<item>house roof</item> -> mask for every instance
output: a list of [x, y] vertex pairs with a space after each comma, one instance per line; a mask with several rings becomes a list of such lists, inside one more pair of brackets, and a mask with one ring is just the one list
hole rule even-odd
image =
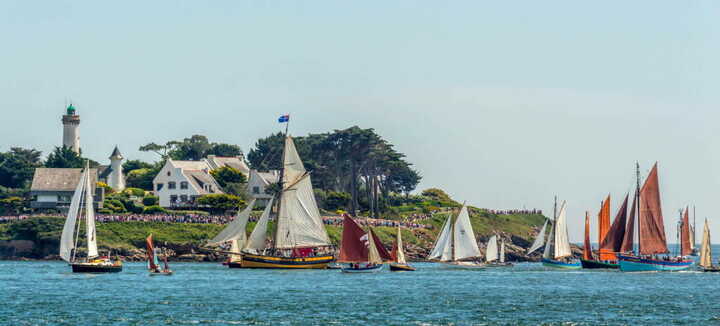
[[[189, 171], [182, 171], [187, 176], [188, 180], [192, 183], [195, 189], [201, 194], [212, 194], [223, 193], [220, 186], [212, 176], [208, 173], [204, 171], [196, 170]], [[212, 191], [208, 191], [204, 188], [207, 183], [211, 186]]]
[[168, 160], [168, 162], [172, 164], [173, 167], [182, 169], [183, 170], [207, 170], [207, 171], [211, 170], [211, 169], [207, 162], [203, 161], [188, 161], [172, 160]]
[[111, 159], [115, 157], [122, 159], [123, 157], [117, 146], [116, 145], [112, 153], [109, 158]]
[[211, 168], [214, 169], [220, 168], [226, 166], [231, 167], [238, 170], [242, 173], [248, 176], [250, 169], [244, 161], [241, 156], [233, 157], [224, 157], [209, 155], [206, 160]]
[[[35, 171], [31, 187], [31, 191], [66, 191], [73, 192], [80, 181], [82, 169], [66, 168], [37, 168]], [[95, 184], [98, 179], [97, 169], [90, 169], [91, 180], [91, 184]]]

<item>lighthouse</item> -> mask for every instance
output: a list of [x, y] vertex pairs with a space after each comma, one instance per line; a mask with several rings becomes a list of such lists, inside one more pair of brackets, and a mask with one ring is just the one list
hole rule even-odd
[[71, 103], [67, 108], [67, 114], [62, 116], [63, 130], [63, 146], [67, 147], [71, 149], [76, 153], [80, 154], [80, 147], [79, 130], [80, 118], [76, 111], [75, 107]]
[[121, 191], [125, 189], [125, 182], [122, 171], [122, 162], [124, 158], [117, 147], [117, 145], [109, 158], [111, 162], [110, 169], [110, 173], [107, 178], [107, 183], [113, 190], [117, 191]]

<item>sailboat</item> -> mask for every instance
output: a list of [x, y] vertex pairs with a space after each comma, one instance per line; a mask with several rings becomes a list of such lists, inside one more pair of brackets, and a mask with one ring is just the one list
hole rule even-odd
[[486, 267], [512, 267], [513, 263], [505, 262], [505, 243], [503, 239], [498, 250], [498, 246], [497, 235], [493, 235], [488, 241], [486, 248]]
[[169, 276], [173, 274], [172, 270], [170, 270], [167, 260], [167, 254], [164, 254], [164, 265], [161, 270], [160, 263], [158, 257], [160, 253], [158, 249], [154, 247], [153, 243], [152, 234], [146, 238], [146, 246], [148, 269], [151, 276], [155, 276], [160, 275], [165, 276]]
[[693, 222], [691, 226], [690, 224], [690, 234], [689, 232], [690, 245], [691, 251], [690, 256], [698, 256], [699, 252], [699, 248], [696, 245], [696, 233], [695, 224], [696, 216], [695, 205], [693, 208]]
[[345, 214], [343, 222], [343, 231], [338, 262], [348, 264], [342, 267], [342, 272], [349, 273], [366, 273], [377, 272], [381, 270], [384, 262], [395, 261], [384, 247], [374, 232], [371, 228], [366, 232], [349, 216]]
[[224, 264], [231, 268], [237, 268], [241, 267], [241, 250], [245, 245], [247, 241], [246, 228], [250, 215], [255, 203], [255, 198], [243, 210], [239, 210], [234, 220], [228, 224], [225, 228], [212, 239], [208, 241], [207, 245], [218, 245], [230, 242], [230, 247], [228, 261]]
[[405, 259], [405, 255], [403, 249], [403, 245], [401, 235], [401, 230], [398, 225], [397, 232], [397, 236], [391, 252], [391, 257], [394, 262], [390, 264], [390, 271], [415, 271], [416, 269], [408, 264]]
[[572, 253], [569, 241], [566, 220], [566, 203], [564, 200], [558, 213], [557, 208], [557, 198], [554, 207], [554, 221], [544, 249], [542, 261], [543, 266], [555, 268], [568, 269], [580, 269], [581, 265], [579, 261], [572, 259]]
[[712, 263], [712, 258], [711, 243], [709, 227], [707, 219], [706, 218], [704, 226], [703, 235], [700, 251], [700, 258], [698, 264], [703, 272], [720, 272], [720, 266], [714, 265]]
[[[667, 257], [668, 251], [665, 234], [664, 223], [661, 206], [657, 162], [646, 178], [644, 185], [640, 189], [639, 163], [636, 167], [636, 177], [637, 181], [636, 192], [628, 224], [634, 225], [636, 204], [638, 215], [638, 250], [631, 253], [618, 255], [621, 271], [627, 272], [650, 271], [677, 271], [687, 269], [692, 265], [693, 261], [682, 257]], [[625, 238], [623, 246], [625, 249], [632, 248], [632, 236]], [[667, 255], [662, 257], [657, 255]]]
[[480, 255], [472, 226], [470, 222], [467, 206], [464, 203], [454, 220], [452, 215], [447, 218], [440, 234], [437, 239], [433, 249], [427, 259], [447, 264], [450, 267], [473, 269], [483, 269], [487, 266], [481, 263], [476, 260]]
[[583, 257], [581, 261], [583, 269], [619, 269], [619, 264], [617, 261], [616, 253], [621, 252], [622, 243], [625, 235], [627, 218], [627, 207], [629, 194], [626, 196], [613, 221], [612, 226], [609, 225], [610, 201], [609, 194], [607, 198], [603, 203], [600, 215], [599, 232], [599, 243], [600, 245], [598, 257], [593, 257], [589, 248], [589, 222], [586, 214], [586, 242]]
[[[329, 263], [333, 261], [334, 257], [331, 253], [331, 244], [323, 223], [314, 195], [310, 175], [305, 169], [292, 139], [286, 132], [283, 154], [283, 166], [280, 176], [281, 190], [278, 195], [277, 208], [278, 212], [270, 246], [257, 250], [258, 253], [251, 253], [247, 250], [242, 252], [241, 267], [246, 268], [293, 269], [325, 269]], [[265, 235], [258, 233], [258, 237], [262, 236], [263, 242]]]

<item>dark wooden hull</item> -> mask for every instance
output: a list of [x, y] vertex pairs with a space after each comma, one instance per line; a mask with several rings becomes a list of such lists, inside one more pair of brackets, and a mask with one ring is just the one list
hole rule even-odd
[[[238, 262], [241, 268], [279, 269], [326, 269], [328, 264], [334, 261], [335, 257], [331, 255], [310, 257], [282, 257], [266, 255], [243, 254], [241, 262]], [[233, 265], [237, 263], [229, 262], [229, 268], [238, 268], [233, 266]]]
[[390, 264], [390, 271], [414, 271], [417, 270], [413, 267], [409, 265], [403, 264]]
[[720, 272], [720, 267], [718, 266], [714, 266], [710, 267], [706, 267], [708, 268], [702, 267], [699, 268], [704, 272]]
[[587, 260], [581, 259], [581, 264], [583, 269], [619, 269], [619, 264], [617, 263], [611, 263], [592, 260]]
[[152, 276], [169, 276], [173, 275], [173, 272], [171, 271], [165, 271], [161, 272], [150, 272], [149, 275]]
[[70, 264], [72, 268], [72, 273], [117, 273], [122, 271], [122, 265], [99, 265], [80, 263], [75, 264]]
[[486, 264], [486, 267], [491, 268], [511, 267], [515, 266], [514, 265], [513, 263], [507, 262], [499, 263], [501, 262], [492, 262]]

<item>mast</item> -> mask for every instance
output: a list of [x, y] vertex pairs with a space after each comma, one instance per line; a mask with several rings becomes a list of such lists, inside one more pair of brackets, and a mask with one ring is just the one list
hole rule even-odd
[[637, 214], [637, 224], [638, 246], [638, 252], [637, 250], [638, 255], [640, 255], [641, 249], [641, 235], [640, 224], [641, 226], [640, 220], [641, 216], [640, 207], [640, 173], [639, 162], [636, 161], [636, 196], [637, 208], [636, 206]]
[[289, 124], [289, 120], [284, 123], [286, 123], [286, 127], [283, 139], [283, 150], [281, 158], [281, 164], [279, 180], [280, 190], [278, 196], [276, 211], [276, 216], [272, 247], [274, 252], [278, 242], [278, 233], [280, 216], [280, 212], [282, 199], [282, 195], [284, 191], [284, 172], [285, 159], [286, 143], [288, 135]]
[[455, 261], [456, 254], [455, 253], [455, 245], [454, 247], [455, 241], [455, 224], [452, 219], [452, 214], [449, 218], [451, 223], [450, 228], [451, 226], [450, 233], [451, 237], [450, 241], [451, 249], [451, 261]]
[[692, 238], [693, 240], [691, 244], [693, 251], [697, 250], [696, 249], [696, 208], [694, 204], [693, 209], [693, 231], [692, 229], [693, 236]]

